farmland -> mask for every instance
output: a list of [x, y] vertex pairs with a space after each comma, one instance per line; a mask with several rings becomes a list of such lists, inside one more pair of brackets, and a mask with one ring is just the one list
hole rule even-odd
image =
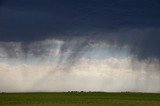
[[116, 93], [97, 92], [55, 92], [53, 93], [1, 93], [0, 96], [0, 106], [160, 106], [160, 94], [158, 93]]

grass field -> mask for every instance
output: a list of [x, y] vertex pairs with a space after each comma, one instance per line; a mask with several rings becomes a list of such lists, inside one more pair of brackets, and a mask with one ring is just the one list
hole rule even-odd
[[1, 93], [0, 96], [0, 106], [160, 106], [160, 94], [152, 93], [113, 93], [95, 92], [87, 92], [89, 93], [81, 92], [65, 92], [61, 93]]

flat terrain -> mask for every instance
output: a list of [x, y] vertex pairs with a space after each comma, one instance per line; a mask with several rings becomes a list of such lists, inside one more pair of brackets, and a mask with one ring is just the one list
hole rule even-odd
[[95, 92], [87, 92], [89, 93], [81, 92], [65, 92], [61, 93], [1, 93], [0, 96], [0, 106], [160, 106], [160, 94], [152, 93], [113, 93]]

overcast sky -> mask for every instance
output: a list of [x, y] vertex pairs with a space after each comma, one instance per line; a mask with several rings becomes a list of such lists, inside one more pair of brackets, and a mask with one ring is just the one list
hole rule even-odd
[[71, 90], [104, 91], [131, 91], [154, 92], [160, 92], [160, 69], [159, 65], [160, 55], [160, 1], [158, 0], [0, 0], [0, 91], [14, 91], [18, 92], [23, 91], [66, 91]]

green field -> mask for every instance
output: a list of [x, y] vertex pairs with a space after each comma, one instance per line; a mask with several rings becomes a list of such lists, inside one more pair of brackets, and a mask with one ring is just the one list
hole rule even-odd
[[88, 93], [82, 92], [65, 92], [61, 93], [1, 93], [0, 96], [0, 106], [160, 106], [160, 94], [152, 93], [113, 93], [95, 92], [86, 92]]

